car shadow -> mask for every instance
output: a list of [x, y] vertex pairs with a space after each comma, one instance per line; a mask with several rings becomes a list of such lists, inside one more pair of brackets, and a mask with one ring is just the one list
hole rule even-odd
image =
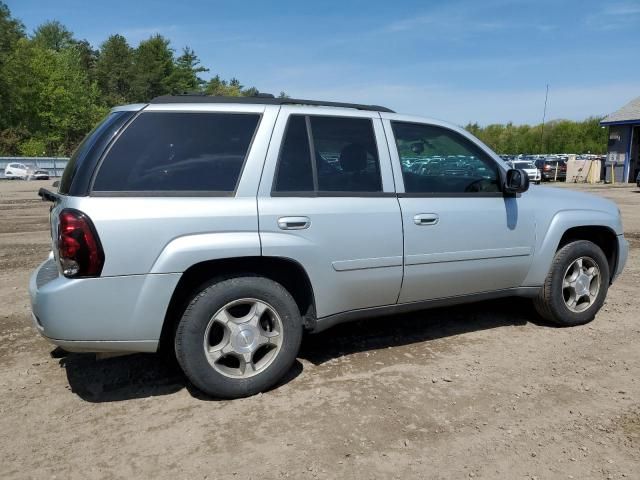
[[549, 325], [534, 313], [532, 301], [522, 298], [505, 298], [456, 306], [425, 310], [398, 315], [382, 317], [342, 324], [321, 333], [306, 336], [298, 357], [317, 365], [336, 358], [360, 352], [407, 345], [461, 335], [471, 332], [530, 323], [541, 325]]
[[[529, 322], [544, 325], [533, 312], [531, 302], [525, 299], [509, 298], [451, 307], [441, 308], [358, 321], [340, 325], [318, 334], [305, 335], [298, 358], [318, 365], [336, 358], [360, 352], [401, 346], [460, 335], [470, 332], [497, 328], [505, 326], [524, 325]], [[97, 360], [94, 354], [67, 353], [56, 348], [52, 353], [52, 357], [59, 358], [59, 365], [65, 369], [71, 390], [85, 401], [96, 403], [121, 401], [173, 394], [186, 388], [193, 397], [203, 400], [215, 400], [201, 393], [186, 379], [173, 358], [160, 354], [136, 354]], [[303, 372], [303, 365], [298, 359], [286, 376], [274, 388], [292, 381]]]

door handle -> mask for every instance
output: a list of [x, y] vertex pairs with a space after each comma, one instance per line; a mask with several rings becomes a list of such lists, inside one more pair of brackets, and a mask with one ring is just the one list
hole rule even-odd
[[298, 217], [280, 217], [277, 222], [280, 229], [285, 230], [297, 230], [306, 229], [310, 227], [311, 223], [310, 219], [305, 216], [300, 216]]
[[415, 224], [421, 226], [433, 225], [437, 224], [439, 220], [439, 215], [432, 213], [425, 214], [416, 214], [413, 218]]

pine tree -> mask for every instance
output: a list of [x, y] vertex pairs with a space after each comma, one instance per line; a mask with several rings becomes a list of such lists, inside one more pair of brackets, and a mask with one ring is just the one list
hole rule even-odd
[[158, 34], [140, 43], [133, 56], [132, 79], [131, 83], [132, 91], [132, 95], [135, 101], [146, 102], [159, 95], [169, 94], [171, 91], [170, 79], [174, 69], [173, 58], [173, 53], [169, 45], [169, 41]]
[[125, 103], [136, 100], [132, 97], [131, 86], [131, 81], [133, 62], [133, 51], [123, 36], [117, 34], [111, 36], [101, 45], [98, 58], [96, 65], [96, 77], [103, 103], [109, 106]]

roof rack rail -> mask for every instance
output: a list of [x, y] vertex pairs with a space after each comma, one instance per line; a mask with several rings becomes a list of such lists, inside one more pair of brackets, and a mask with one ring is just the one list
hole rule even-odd
[[253, 96], [241, 97], [217, 96], [210, 96], [205, 94], [199, 93], [191, 93], [175, 95], [166, 95], [153, 98], [149, 103], [154, 104], [197, 103], [220, 103], [257, 104], [280, 105], [305, 105], [350, 108], [367, 111], [374, 111], [391, 113], [395, 113], [394, 111], [382, 106], [326, 101], [310, 100], [287, 98], [275, 98], [272, 94], [260, 93]]

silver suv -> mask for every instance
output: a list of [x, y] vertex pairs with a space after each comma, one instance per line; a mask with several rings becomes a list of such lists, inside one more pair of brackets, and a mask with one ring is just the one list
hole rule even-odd
[[524, 172], [508, 168], [496, 154], [467, 132], [445, 122], [397, 114], [383, 107], [262, 97], [242, 98], [182, 96], [158, 98], [149, 103], [116, 108], [81, 144], [67, 166], [57, 192], [42, 190], [39, 195], [51, 202], [52, 253], [30, 278], [33, 319], [40, 333], [67, 351], [116, 352], [154, 352], [163, 346], [172, 349], [187, 377], [206, 394], [226, 398], [246, 396], [268, 389], [282, 378], [296, 358], [304, 331], [317, 332], [344, 321], [505, 296], [529, 296], [542, 318], [560, 325], [578, 325], [592, 320], [603, 304], [608, 288], [624, 267], [628, 251], [617, 207], [610, 201], [561, 189], [531, 188]]

